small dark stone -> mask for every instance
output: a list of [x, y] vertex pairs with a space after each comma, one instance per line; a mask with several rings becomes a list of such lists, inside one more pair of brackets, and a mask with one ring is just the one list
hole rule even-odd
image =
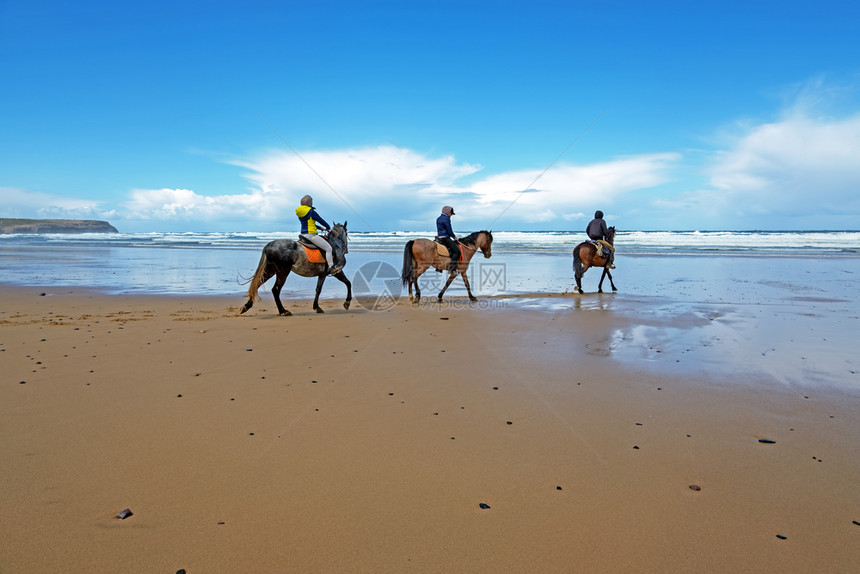
[[508, 426], [509, 425], [511, 425], [514, 423], [511, 421], [507, 421]]
[[249, 352], [253, 350], [252, 348], [248, 348], [247, 347], [246, 352]]
[[46, 296], [46, 293], [44, 292], [42, 292], [38, 295], [41, 296]]
[[634, 445], [633, 448], [633, 449], [638, 450], [639, 448], [639, 447]]
[[637, 426], [643, 426], [643, 423], [640, 423], [638, 422], [634, 424]]
[[496, 386], [495, 387], [494, 385], [493, 390], [497, 390], [500, 388]]
[[254, 436], [255, 433], [254, 432], [250, 432], [249, 435], [250, 436]]
[[479, 503], [479, 508], [484, 509], [489, 509], [491, 508], [488, 504], [484, 503]]
[[182, 394], [178, 394], [177, 397], [177, 398], [181, 398], [182, 396]]
[[130, 509], [126, 508], [118, 513], [116, 517], [123, 520], [133, 515], [132, 511]]
[[186, 574], [186, 570], [184, 569], [179, 569], [181, 570], [177, 570], [176, 574]]
[[776, 441], [769, 439], [759, 439], [758, 443], [769, 444], [775, 444]]
[[312, 380], [311, 383], [315, 384], [319, 381], [316, 380]]
[[788, 537], [780, 534], [777, 534], [776, 537], [779, 539], [784, 540], [788, 539], [786, 538]]
[[393, 396], [395, 394], [393, 393], [388, 393], [389, 396]]
[[860, 521], [854, 520], [852, 521], [854, 525], [856, 525], [860, 526]]
[[20, 381], [19, 384], [26, 384], [26, 381]]
[[563, 490], [561, 486], [556, 486], [556, 490]]
[[696, 491], [700, 491], [701, 489], [701, 487], [699, 485], [695, 484], [691, 484], [689, 485], [688, 485], [691, 490]]

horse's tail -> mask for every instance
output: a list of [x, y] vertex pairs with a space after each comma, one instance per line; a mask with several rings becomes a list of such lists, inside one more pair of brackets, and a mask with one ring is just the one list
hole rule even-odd
[[265, 273], [268, 263], [266, 252], [264, 250], [261, 256], [261, 258], [255, 273], [250, 280], [250, 284], [247, 293], [249, 300], [259, 301], [261, 300], [258, 293], [259, 288], [264, 284], [266, 280]]
[[573, 254], [573, 267], [575, 278], [579, 278], [583, 276], [583, 267], [582, 262], [580, 258], [580, 253], [581, 245], [577, 245], [574, 249]]
[[401, 275], [402, 286], [406, 286], [410, 281], [414, 279], [414, 265], [412, 249], [413, 248], [414, 240], [409, 240], [404, 249], [403, 265]]

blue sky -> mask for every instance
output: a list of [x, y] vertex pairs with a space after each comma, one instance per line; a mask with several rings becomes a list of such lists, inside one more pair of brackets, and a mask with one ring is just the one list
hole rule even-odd
[[107, 219], [122, 231], [293, 231], [299, 197], [309, 192], [328, 221], [349, 219], [352, 230], [428, 230], [444, 203], [455, 206], [454, 230], [582, 229], [597, 208], [620, 229], [859, 229], [860, 213], [860, 2], [638, 2], [614, 1], [450, 2], [444, 1], [376, 2], [73, 2], [0, 0], [0, 217], [62, 217]]

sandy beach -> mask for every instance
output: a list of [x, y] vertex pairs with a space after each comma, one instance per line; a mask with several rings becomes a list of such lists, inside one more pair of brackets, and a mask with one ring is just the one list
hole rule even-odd
[[269, 294], [246, 315], [237, 315], [242, 298], [108, 295], [84, 290], [2, 286], [0, 290], [0, 488], [0, 572], [529, 572], [848, 572], [860, 565], [860, 374], [852, 347], [859, 329], [855, 303], [832, 312], [826, 300], [801, 305], [788, 294], [775, 304], [738, 306], [619, 294], [498, 297], [480, 308], [464, 304], [414, 309], [403, 300], [391, 310], [343, 309], [337, 299], [324, 301], [325, 315], [314, 314], [307, 299], [288, 302], [293, 317], [278, 317]]

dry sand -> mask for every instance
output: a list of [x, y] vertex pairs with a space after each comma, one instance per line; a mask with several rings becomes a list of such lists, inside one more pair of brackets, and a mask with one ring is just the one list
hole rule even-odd
[[[242, 300], [218, 298], [135, 297], [0, 287], [0, 572], [382, 572], [849, 572], [860, 568], [860, 394], [853, 368], [838, 365], [848, 384], [836, 385], [830, 376], [785, 382], [757, 348], [747, 358], [720, 344], [721, 309], [691, 305], [665, 313], [666, 303], [592, 295], [497, 301], [493, 309], [414, 309], [403, 303], [388, 311], [343, 310], [336, 301], [325, 301], [326, 315], [312, 314], [309, 300], [289, 303], [295, 317], [276, 317], [270, 296], [245, 316], [236, 315]], [[756, 323], [776, 340], [772, 351], [801, 356], [807, 349], [786, 347], [785, 320]], [[857, 316], [840, 327], [842, 337], [856, 337]], [[127, 507], [134, 515], [122, 520], [114, 516]]]

